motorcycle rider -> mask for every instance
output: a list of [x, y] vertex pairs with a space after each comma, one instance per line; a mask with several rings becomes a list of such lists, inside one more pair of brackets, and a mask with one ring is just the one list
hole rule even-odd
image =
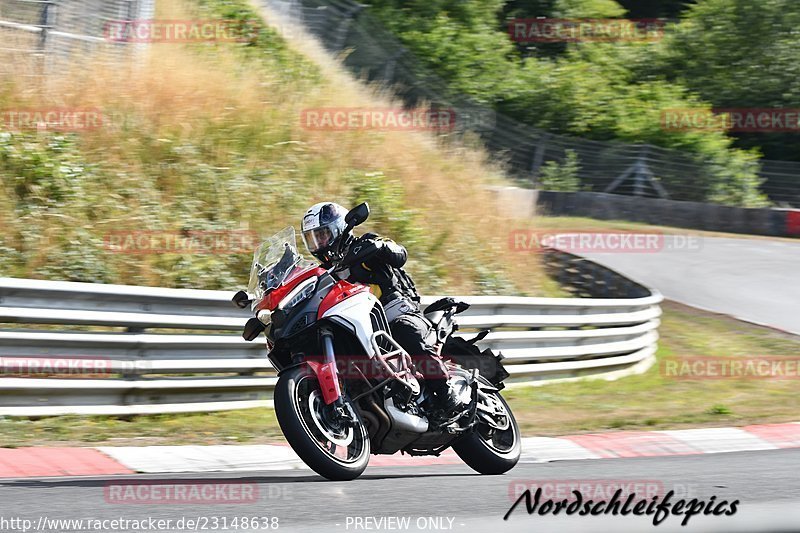
[[447, 383], [447, 371], [435, 349], [427, 340], [435, 335], [431, 324], [420, 311], [418, 294], [412, 280], [402, 268], [408, 258], [406, 249], [393, 241], [373, 233], [367, 233], [358, 237], [345, 233], [347, 208], [332, 202], [320, 202], [308, 209], [302, 220], [302, 235], [308, 251], [327, 268], [340, 264], [345, 258], [350, 266], [346, 278], [349, 282], [369, 285], [373, 293], [383, 304], [393, 337], [403, 349], [411, 355], [416, 367], [424, 369], [422, 373], [433, 396], [432, 407], [445, 419], [459, 404]]

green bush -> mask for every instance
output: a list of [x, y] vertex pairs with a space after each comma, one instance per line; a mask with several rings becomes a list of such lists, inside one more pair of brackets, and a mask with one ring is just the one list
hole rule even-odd
[[[374, 0], [371, 12], [397, 35], [429, 71], [444, 79], [452, 91], [467, 95], [525, 123], [553, 132], [595, 139], [647, 144], [680, 150], [692, 156], [705, 171], [697, 185], [700, 196], [692, 199], [759, 207], [767, 202], [758, 189], [757, 163], [761, 148], [757, 142], [740, 142], [745, 151], [734, 147], [735, 139], [721, 132], [663, 131], [660, 112], [667, 109], [708, 108], [713, 104], [752, 101], [786, 108], [800, 93], [795, 68], [791, 66], [800, 42], [796, 29], [798, 13], [791, 0], [769, 0], [762, 18], [761, 6], [756, 7], [748, 0], [708, 0], [690, 8], [684, 22], [667, 26], [667, 37], [661, 42], [636, 42], [514, 45], [508, 37], [505, 17], [620, 17], [626, 11], [614, 0], [536, 0], [508, 3], [497, 0], [440, 0], [433, 2], [401, 2], [397, 0]], [[759, 75], [762, 64], [776, 76]], [[754, 96], [771, 95], [769, 99]]]
[[574, 150], [567, 150], [565, 160], [562, 164], [552, 161], [548, 161], [543, 165], [537, 178], [537, 188], [550, 191], [575, 192], [580, 190], [580, 179], [578, 175], [580, 168], [577, 155]]

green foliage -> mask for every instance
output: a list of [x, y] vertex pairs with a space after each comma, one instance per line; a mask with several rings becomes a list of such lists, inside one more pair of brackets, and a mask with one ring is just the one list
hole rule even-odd
[[507, 83], [507, 67], [514, 52], [514, 47], [505, 34], [496, 30], [496, 15], [504, 3], [499, 0], [449, 0], [404, 2], [395, 0], [374, 2], [369, 11], [378, 14], [382, 22], [401, 37], [415, 55], [421, 58], [426, 66], [450, 83], [455, 90], [471, 96], [477, 101], [491, 105], [501, 99], [504, 87]]
[[484, 295], [497, 295], [520, 296], [520, 291], [503, 272], [496, 269], [494, 265], [477, 265], [478, 276], [476, 282], [477, 294]]
[[[369, 172], [353, 171], [344, 176], [351, 189], [349, 204], [354, 206], [362, 202], [369, 202], [371, 212], [368, 221], [361, 229], [365, 231], [373, 231], [401, 244], [407, 248], [409, 255], [409, 264], [408, 269], [414, 273], [415, 282], [421, 291], [431, 293], [443, 291], [447, 282], [446, 267], [441, 258], [448, 255], [442, 250], [447, 240], [447, 230], [440, 235], [425, 231], [419, 221], [419, 213], [407, 206], [413, 205], [413, 201], [407, 197], [401, 184], [397, 181], [378, 171]], [[477, 270], [476, 275], [479, 285], [483, 274]]]
[[624, 16], [626, 11], [620, 4], [613, 0], [557, 0], [555, 4], [554, 16], [560, 18], [615, 18]]
[[649, 144], [686, 151], [703, 169], [695, 199], [754, 206], [766, 203], [758, 190], [757, 161], [761, 147], [784, 146], [783, 156], [796, 158], [800, 141], [795, 140], [727, 136], [724, 132], [666, 131], [661, 126], [661, 112], [668, 109], [707, 108], [711, 106], [796, 107], [800, 104], [800, 70], [796, 58], [800, 35], [796, 30], [800, 13], [792, 0], [768, 0], [757, 5], [747, 0], [710, 0], [693, 5], [684, 1], [639, 4], [638, 16], [673, 15], [689, 7], [683, 23], [670, 26], [663, 42], [640, 42], [513, 45], [506, 32], [506, 19], [531, 17], [602, 18], [626, 16], [626, 8], [636, 9], [631, 2], [604, 0], [520, 0], [509, 2], [450, 2], [406, 3], [395, 0], [374, 0], [372, 10], [432, 72], [444, 79], [449, 87], [518, 120], [549, 131], [597, 139]]
[[281, 66], [280, 75], [298, 82], [305, 80], [313, 82], [317, 82], [321, 79], [314, 65], [304, 57], [291, 50], [275, 30], [266, 25], [257, 11], [249, 4], [240, 0], [195, 0], [201, 11], [212, 17], [236, 21], [236, 35], [241, 36], [247, 57], [263, 60], [267, 65], [277, 65]]
[[17, 277], [19, 266], [22, 262], [21, 254], [14, 248], [7, 245], [5, 236], [0, 236], [0, 277]]
[[[98, 197], [91, 184], [96, 178], [96, 169], [81, 153], [73, 138], [61, 135], [15, 134], [0, 131], [0, 178], [9, 209], [6, 217], [15, 221], [4, 228], [2, 261], [0, 259], [0, 275], [15, 275], [22, 266], [24, 256], [31, 263], [38, 274], [69, 280], [110, 281], [112, 274], [102, 261], [102, 241], [92, 237], [87, 229], [104, 208], [94, 204]], [[52, 231], [53, 220], [61, 221], [61, 231], [56, 234]]]
[[34, 268], [32, 275], [37, 278], [63, 280], [72, 281], [88, 281], [100, 283], [113, 283], [117, 278], [113, 265], [105, 260], [104, 244], [102, 239], [83, 228], [77, 228], [60, 236], [49, 244], [44, 263]]
[[711, 175], [707, 196], [708, 200], [712, 202], [730, 205], [739, 205], [749, 207], [767, 207], [769, 203], [764, 194], [759, 189], [762, 180], [757, 176], [756, 171], [758, 167], [757, 158], [753, 153], [748, 153], [738, 150], [734, 151], [737, 157], [730, 158], [721, 153], [710, 163]]
[[659, 48], [658, 61], [652, 66], [669, 79], [678, 81], [703, 97], [721, 107], [748, 105], [783, 105], [800, 102], [800, 66], [797, 62], [797, 51], [800, 39], [797, 29], [800, 24], [800, 11], [793, 0], [766, 0], [756, 3], [745, 0], [706, 0], [691, 7], [680, 24], [676, 26]]
[[[655, 50], [652, 60], [643, 66], [640, 76], [657, 76], [685, 86], [718, 108], [800, 108], [800, 65], [797, 60], [800, 47], [800, 10], [795, 0], [766, 0], [756, 3], [745, 0], [707, 0], [693, 5], [687, 12], [684, 18]], [[759, 147], [767, 158], [799, 160], [800, 142], [796, 132], [771, 134], [738, 134], [740, 147]]]
[[[289, 225], [297, 226], [306, 207], [322, 199], [337, 198], [347, 206], [367, 200], [373, 211], [365, 230], [374, 230], [402, 243], [410, 250], [409, 268], [423, 293], [443, 292], [454, 278], [445, 261], [463, 262], [446, 221], [433, 230], [425, 228], [422, 221], [428, 215], [409, 198], [399, 177], [376, 170], [372, 147], [357, 155], [341, 154], [362, 140], [358, 132], [313, 136], [298, 128], [297, 117], [301, 106], [319, 104], [313, 94], [332, 89], [316, 67], [287, 47], [273, 31], [262, 27], [256, 37], [248, 43], [191, 47], [187, 54], [201, 66], [196, 73], [204, 75], [206, 63], [229, 76], [223, 89], [210, 84], [213, 107], [204, 107], [203, 87], [198, 87], [199, 101], [193, 103], [194, 90], [160, 83], [162, 72], [143, 71], [142, 75], [160, 77], [145, 86], [155, 91], [140, 102], [127, 93], [118, 100], [100, 91], [98, 103], [112, 119], [114, 127], [98, 132], [62, 134], [49, 131], [0, 134], [0, 276], [31, 277], [76, 281], [228, 290], [246, 284], [253, 247], [230, 250], [163, 249], [154, 251], [110, 246], [113, 237], [143, 234], [186, 236], [195, 233], [248, 233], [262, 239]], [[198, 0], [205, 18], [228, 17], [246, 22], [257, 17], [245, 0]], [[0, 108], [16, 106], [20, 91], [10, 83], [0, 83]], [[457, 280], [466, 287], [482, 276], [472, 262], [464, 261]], [[193, 62], [173, 78], [180, 82], [195, 72]], [[418, 164], [443, 164], [447, 156]], [[149, 112], [154, 104], [170, 113]], [[334, 93], [334, 98], [349, 99], [351, 95]], [[407, 153], [409, 159], [424, 157], [418, 153]], [[372, 138], [380, 150], [380, 135]]]
[[420, 229], [415, 223], [415, 213], [413, 209], [408, 208], [409, 203], [400, 183], [387, 177], [382, 171], [364, 172], [354, 171], [345, 176], [345, 181], [350, 184], [351, 190], [348, 204], [354, 206], [362, 202], [367, 202], [370, 206], [370, 216], [365, 227], [410, 246], [418, 245], [421, 235]]
[[[18, 276], [105, 283], [157, 284], [185, 288], [226, 289], [245, 283], [251, 250], [176, 250], [142, 253], [136, 250], [115, 250], [107, 244], [111, 235], [146, 232], [162, 235], [185, 235], [194, 232], [244, 232], [250, 228], [257, 237], [293, 221], [309, 202], [307, 184], [313, 183], [315, 173], [310, 170], [308, 180], [295, 178], [309, 162], [304, 145], [293, 140], [290, 127], [273, 125], [270, 111], [255, 110], [244, 124], [235, 103], [218, 102], [226, 112], [192, 117], [191, 132], [183, 128], [160, 129], [132, 106], [107, 109], [120, 129], [107, 132], [114, 139], [99, 149], [81, 135], [47, 132], [0, 132], [0, 221], [4, 230], [0, 240], [0, 276]], [[235, 48], [249, 68], [262, 68], [288, 87], [302, 93], [321, 81], [318, 69], [297, 53], [289, 49], [274, 31], [265, 26], [256, 12], [241, 0], [199, 0], [204, 16], [236, 19], [258, 29], [251, 40]], [[0, 104], [7, 107], [12, 101], [12, 82], [0, 88]], [[109, 146], [125, 163], [109, 162]], [[197, 46], [196, 53], [213, 55], [215, 50]]]
[[81, 185], [85, 174], [89, 171], [87, 164], [83, 161], [72, 140], [63, 136], [38, 137], [30, 135], [24, 136], [16, 136], [8, 132], [0, 132], [0, 161], [11, 176], [8, 186], [18, 199], [17, 208], [23, 213], [29, 213], [38, 209], [45, 210], [59, 207], [65, 203], [71, 203], [83, 195]]
[[[187, 165], [189, 180], [171, 191], [176, 193], [168, 210], [160, 207], [168, 197], [166, 185], [148, 176], [132, 178], [99, 163], [89, 163], [90, 156], [82, 152], [77, 137], [52, 134], [7, 133], [0, 134], [0, 182], [12, 209], [6, 216], [10, 221], [5, 228], [0, 275], [30, 275], [44, 278], [107, 283], [117, 281], [131, 257], [109, 249], [106, 238], [115, 232], [136, 231], [174, 231], [236, 229], [236, 224], [220, 199], [225, 197], [223, 190], [233, 184], [229, 176], [222, 176], [217, 183], [208, 174], [208, 166], [195, 161]], [[156, 254], [136, 257], [152, 268], [157, 275], [173, 286], [225, 288], [234, 281], [228, 273], [244, 257], [188, 254]], [[159, 173], [168, 168], [167, 157], [148, 169]], [[187, 158], [178, 158], [174, 152], [171, 164], [185, 163]], [[147, 280], [132, 277], [129, 282], [143, 282]]]
[[713, 415], [731, 415], [732, 411], [724, 405], [720, 404], [716, 404], [706, 410], [706, 414]]
[[577, 155], [574, 150], [567, 150], [564, 162], [560, 164], [554, 161], [547, 161], [543, 166], [537, 179], [537, 188], [551, 191], [574, 192], [580, 190], [580, 179], [578, 175], [580, 168]]

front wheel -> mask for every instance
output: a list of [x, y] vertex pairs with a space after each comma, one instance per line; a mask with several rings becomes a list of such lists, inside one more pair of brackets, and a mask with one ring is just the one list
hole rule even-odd
[[482, 474], [495, 475], [504, 473], [512, 469], [518, 462], [521, 454], [521, 445], [519, 428], [514, 416], [504, 398], [497, 392], [490, 392], [480, 391], [478, 399], [479, 405], [478, 417], [479, 421], [473, 431], [463, 437], [453, 445], [453, 449], [462, 460], [474, 470]]
[[351, 480], [359, 476], [365, 469], [369, 461], [370, 449], [369, 437], [363, 424], [351, 406], [347, 406], [355, 420], [354, 424], [346, 421], [336, 414], [333, 406], [324, 403], [316, 376], [306, 368], [301, 367], [289, 371], [280, 377], [275, 388], [274, 399], [276, 416], [286, 439], [297, 454], [309, 467], [322, 476], [330, 480], [341, 481]]

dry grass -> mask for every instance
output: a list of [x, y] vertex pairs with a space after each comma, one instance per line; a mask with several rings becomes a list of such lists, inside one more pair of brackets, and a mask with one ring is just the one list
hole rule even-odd
[[[78, 144], [81, 155], [104, 175], [86, 186], [95, 194], [94, 204], [50, 210], [50, 218], [37, 220], [40, 241], [23, 245], [10, 177], [0, 174], [5, 182], [0, 218], [15, 236], [11, 244], [25, 255], [25, 263], [11, 274], [42, 277], [37, 269], [62, 245], [79, 226], [101, 240], [105, 232], [129, 229], [179, 229], [186, 226], [186, 217], [177, 216], [193, 198], [197, 203], [191, 224], [224, 222], [225, 227], [252, 228], [265, 237], [298, 220], [304, 206], [326, 198], [350, 204], [363, 176], [380, 190], [373, 202], [377, 220], [369, 227], [391, 234], [409, 226], [410, 230], [394, 237], [407, 240], [415, 261], [410, 266], [426, 289], [468, 293], [501, 291], [534, 295], [549, 290], [535, 257], [523, 258], [508, 251], [505, 229], [514, 225], [485, 187], [505, 180], [502, 172], [480, 148], [420, 131], [313, 131], [300, 127], [301, 110], [318, 107], [400, 107], [382, 88], [367, 87], [351, 77], [305, 36], [285, 47], [280, 41], [261, 49], [245, 51], [237, 44], [206, 45], [154, 44], [140, 62], [115, 67], [89, 58], [47, 78], [45, 84], [25, 83], [17, 74], [0, 76], [0, 103], [6, 108], [100, 108], [110, 120], [103, 129], [80, 133]], [[98, 260], [112, 269], [105, 279], [85, 280], [187, 286], [165, 274], [164, 258], [111, 256], [98, 249]], [[185, 2], [159, 2], [160, 17], [179, 18], [206, 15]]]
[[615, 382], [589, 381], [548, 385], [536, 388], [510, 390], [504, 395], [510, 399], [524, 434], [557, 435], [615, 430], [666, 429], [697, 427], [741, 426], [758, 423], [797, 422], [800, 406], [796, 379], [787, 378], [765, 379], [740, 378], [703, 380], [678, 379], [664, 375], [661, 361], [665, 358], [721, 357], [730, 358], [778, 357], [795, 358], [800, 346], [799, 338], [772, 329], [745, 323], [726, 316], [698, 310], [671, 302], [664, 302], [658, 356], [659, 362], [644, 374], [625, 378]]

